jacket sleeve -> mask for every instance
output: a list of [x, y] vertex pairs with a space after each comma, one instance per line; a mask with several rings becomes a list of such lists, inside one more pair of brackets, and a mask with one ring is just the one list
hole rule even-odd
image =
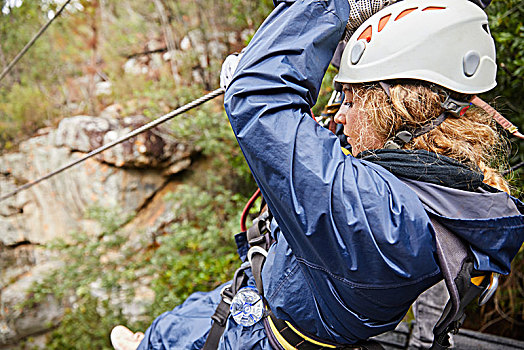
[[[309, 112], [316, 100], [322, 79], [349, 17], [348, 0], [302, 0], [294, 2], [281, 2], [258, 30], [248, 47], [226, 92], [225, 107], [235, 134], [249, 166], [285, 238], [299, 261], [342, 277], [363, 280], [372, 284], [368, 274], [378, 274], [384, 283], [384, 269], [393, 271], [390, 283], [398, 283], [397, 278], [408, 279], [436, 270], [434, 264], [414, 268], [413, 260], [407, 258], [432, 253], [432, 247], [429, 220], [415, 194], [391, 174], [380, 167], [343, 154], [337, 137], [316, 123]], [[400, 233], [416, 231], [421, 233], [412, 237]], [[369, 261], [364, 269], [356, 267], [364, 261]]]

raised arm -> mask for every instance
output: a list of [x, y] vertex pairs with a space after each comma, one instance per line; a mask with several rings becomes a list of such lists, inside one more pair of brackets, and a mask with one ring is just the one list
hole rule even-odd
[[[226, 93], [225, 105], [231, 124], [253, 174], [267, 202], [294, 254], [302, 262], [326, 269], [340, 277], [368, 281], [370, 271], [392, 270], [397, 277], [402, 279], [412, 275], [413, 271], [403, 265], [403, 258], [395, 255], [392, 246], [405, 245], [412, 254], [431, 254], [432, 244], [427, 242], [399, 241], [398, 232], [415, 230], [428, 225], [427, 216], [415, 195], [395, 177], [380, 167], [343, 154], [338, 140], [332, 133], [316, 124], [309, 112], [316, 100], [322, 79], [339, 40], [342, 36], [349, 14], [348, 0], [315, 1], [307, 0], [291, 3], [281, 2], [258, 31], [241, 59], [235, 75]], [[435, 267], [428, 266], [414, 272], [422, 274]], [[367, 260], [366, 268], [357, 268], [357, 262]], [[394, 277], [390, 283], [398, 283]]]

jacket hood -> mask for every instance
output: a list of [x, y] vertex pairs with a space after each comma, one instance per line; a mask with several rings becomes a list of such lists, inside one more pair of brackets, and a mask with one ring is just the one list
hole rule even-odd
[[510, 263], [524, 242], [524, 204], [517, 199], [503, 192], [490, 188], [492, 192], [480, 187], [476, 192], [466, 191], [425, 182], [402, 178], [402, 181], [417, 193], [423, 205], [430, 215], [434, 215], [440, 223], [468, 243], [475, 258], [475, 269], [482, 271], [490, 271], [505, 274], [510, 273]]

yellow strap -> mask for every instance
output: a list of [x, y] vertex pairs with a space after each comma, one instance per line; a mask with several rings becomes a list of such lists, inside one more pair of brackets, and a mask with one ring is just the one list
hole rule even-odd
[[[272, 331], [280, 345], [286, 350], [298, 350], [293, 346], [283, 337], [274, 324], [271, 318], [272, 317], [268, 317], [268, 322]], [[336, 348], [336, 346], [330, 344], [326, 344], [315, 340], [308, 337], [303, 334], [290, 324], [289, 322], [285, 321], [288, 327], [292, 330], [298, 335], [307, 341], [314, 344], [327, 348]]]
[[329, 344], [327, 344], [323, 343], [312, 339], [303, 334], [290, 324], [289, 322], [285, 321], [286, 324], [297, 334], [309, 342], [323, 347], [330, 348], [335, 348], [337, 347]]
[[[472, 277], [471, 279], [471, 283], [472, 283], [478, 287], [479, 287], [482, 282], [486, 276], [479, 276], [477, 277]], [[490, 286], [493, 281], [493, 274], [490, 274], [491, 279]]]
[[350, 151], [347, 149], [343, 147], [341, 147], [342, 151], [346, 156], [349, 155], [350, 155]]
[[285, 350], [297, 350], [297, 349], [287, 342], [285, 338], [283, 338], [279, 331], [278, 331], [271, 318], [272, 317], [268, 317], [267, 319], [271, 329], [276, 338], [279, 343], [284, 349]]

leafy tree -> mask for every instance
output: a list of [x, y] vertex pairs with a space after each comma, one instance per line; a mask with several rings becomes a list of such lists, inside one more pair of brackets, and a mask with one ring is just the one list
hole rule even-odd
[[[487, 10], [489, 17], [491, 32], [495, 40], [497, 51], [498, 68], [497, 77], [498, 86], [486, 96], [489, 99], [495, 100], [497, 109], [517, 126], [522, 134], [524, 127], [524, 100], [521, 95], [524, 90], [524, 3], [519, 0], [494, 0]], [[524, 141], [511, 137], [510, 165], [516, 165], [524, 161]], [[522, 196], [524, 188], [524, 179], [522, 175], [524, 168], [520, 168], [513, 177], [516, 191]]]

